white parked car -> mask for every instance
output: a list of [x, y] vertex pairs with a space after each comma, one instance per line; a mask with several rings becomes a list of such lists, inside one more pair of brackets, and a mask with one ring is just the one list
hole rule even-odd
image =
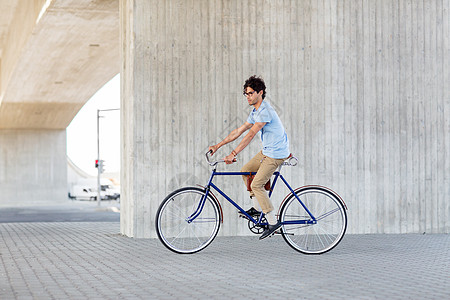
[[[84, 179], [80, 180], [77, 184], [72, 186], [69, 191], [69, 198], [79, 200], [88, 200], [92, 201], [97, 200], [98, 193], [97, 192], [97, 181], [94, 177], [94, 179]], [[120, 192], [119, 188], [114, 185], [111, 180], [102, 178], [101, 181], [101, 192], [100, 192], [102, 200], [118, 200], [120, 197]]]

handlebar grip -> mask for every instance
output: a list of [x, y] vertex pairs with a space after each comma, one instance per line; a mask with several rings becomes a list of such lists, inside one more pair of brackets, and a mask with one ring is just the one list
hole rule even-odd
[[208, 154], [212, 153], [212, 150], [209, 150], [205, 155], [207, 163], [212, 166], [216, 164], [218, 163], [216, 162], [211, 162], [210, 157], [210, 155]]
[[[210, 159], [210, 155], [208, 154], [212, 153], [212, 150], [210, 150], [206, 153], [205, 154], [206, 160], [209, 165], [214, 166], [220, 162], [224, 162], [224, 160], [216, 161], [211, 161]], [[234, 158], [233, 162], [236, 162], [237, 160], [238, 159]]]
[[283, 165], [288, 166], [296, 166], [298, 163], [298, 159], [294, 156], [289, 157], [284, 163], [283, 161]]

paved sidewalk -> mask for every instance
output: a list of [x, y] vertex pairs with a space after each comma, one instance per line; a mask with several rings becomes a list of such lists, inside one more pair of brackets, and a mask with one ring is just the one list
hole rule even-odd
[[132, 239], [119, 235], [119, 222], [50, 222], [46, 223], [0, 223], [0, 299], [178, 299], [183, 298], [206, 299], [259, 299], [420, 299], [450, 299], [450, 235], [347, 235], [339, 245], [329, 253], [317, 256], [308, 256], [293, 251], [279, 235], [263, 241], [258, 241], [258, 236], [244, 237], [219, 237], [205, 250], [193, 255], [179, 255], [171, 252], [154, 239]]

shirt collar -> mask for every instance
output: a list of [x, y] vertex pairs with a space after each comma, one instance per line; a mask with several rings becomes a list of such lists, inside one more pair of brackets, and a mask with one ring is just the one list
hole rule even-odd
[[260, 106], [257, 111], [253, 106], [252, 111], [252, 112], [256, 112], [260, 110], [263, 106], [264, 105], [265, 107], [265, 101], [263, 98], [263, 101], [262, 101]]

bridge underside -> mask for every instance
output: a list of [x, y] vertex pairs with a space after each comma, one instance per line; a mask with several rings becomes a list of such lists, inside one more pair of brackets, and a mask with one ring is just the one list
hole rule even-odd
[[[79, 110], [96, 91], [120, 71], [118, 1], [100, 1], [80, 0], [76, 1], [54, 0], [39, 18], [40, 10], [18, 5], [14, 9], [14, 17], [11, 21], [8, 32], [3, 35], [2, 46], [2, 83], [0, 107], [0, 128], [26, 128], [65, 129]], [[31, 1], [16, 1], [26, 3]]]
[[0, 203], [37, 203], [45, 201], [62, 201], [67, 198], [66, 128], [81, 108], [91, 97], [100, 88], [120, 71], [119, 38], [119, 11], [118, 0], [81, 0], [73, 1], [59, 0], [47, 1], [43, 0], [19, 1], [0, 0], [0, 162], [0, 182], [1, 186]]

